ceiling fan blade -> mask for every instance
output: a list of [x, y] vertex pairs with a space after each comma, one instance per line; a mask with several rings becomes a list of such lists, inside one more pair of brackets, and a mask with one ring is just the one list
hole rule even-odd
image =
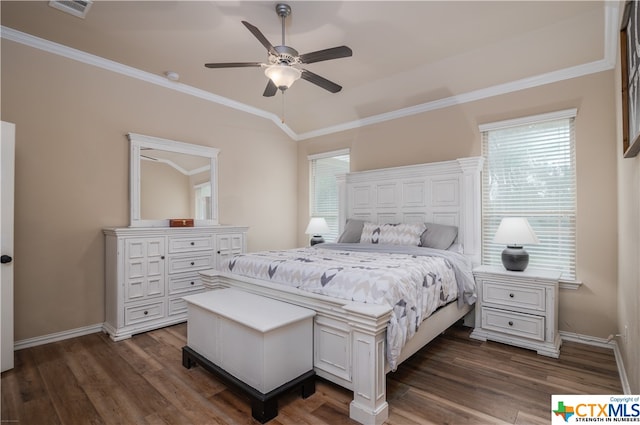
[[247, 67], [259, 67], [263, 64], [259, 62], [236, 62], [232, 63], [209, 63], [205, 64], [205, 67], [210, 68], [224, 68]]
[[245, 26], [261, 43], [267, 50], [271, 54], [277, 56], [278, 54], [273, 46], [261, 32], [258, 28], [245, 21], [241, 21]]
[[277, 92], [278, 88], [270, 78], [266, 87], [263, 94], [264, 97], [270, 97], [274, 96]]
[[345, 46], [340, 46], [338, 47], [330, 48], [313, 52], [307, 53], [299, 56], [301, 63], [307, 64], [316, 62], [323, 61], [352, 56], [353, 52], [349, 47]]
[[320, 87], [326, 89], [332, 93], [336, 93], [342, 90], [341, 86], [322, 77], [314, 73], [304, 69], [302, 69], [302, 73], [301, 78], [319, 86]]

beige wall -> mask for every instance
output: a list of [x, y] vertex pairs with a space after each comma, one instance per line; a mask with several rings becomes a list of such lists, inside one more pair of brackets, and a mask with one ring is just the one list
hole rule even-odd
[[640, 155], [630, 159], [623, 159], [621, 149], [618, 157], [619, 165], [619, 204], [620, 208], [619, 219], [619, 254], [618, 265], [619, 269], [618, 322], [617, 333], [624, 333], [627, 326], [627, 339], [618, 338], [632, 394], [640, 394], [640, 228]]
[[219, 211], [221, 224], [250, 225], [248, 249], [289, 248], [296, 246], [296, 159], [297, 145], [269, 121], [157, 86], [17, 44], [3, 39], [1, 47], [2, 70], [1, 119], [16, 123], [15, 232], [15, 339], [20, 340], [102, 323], [104, 319], [104, 241], [101, 228], [115, 226], [127, 226], [129, 221], [129, 159], [127, 133], [131, 132], [219, 148]]
[[299, 180], [298, 189], [298, 245], [306, 244], [303, 225], [308, 219], [308, 176], [307, 155], [343, 148], [351, 148], [352, 171], [430, 162], [481, 154], [479, 124], [572, 108], [579, 108], [576, 120], [578, 204], [577, 223], [577, 276], [584, 283], [579, 290], [561, 290], [560, 297], [559, 328], [565, 331], [604, 338], [617, 329], [617, 248], [616, 139], [614, 81], [614, 71], [609, 71], [439, 110], [301, 142], [298, 157]]
[[[640, 220], [640, 155], [633, 158], [624, 158], [622, 148], [622, 111], [621, 102], [617, 102], [616, 107], [617, 126], [618, 198], [618, 253], [618, 298], [617, 333], [624, 334], [627, 327], [627, 338], [615, 338], [620, 347], [623, 361], [625, 367], [631, 393], [636, 394], [640, 393]], [[616, 80], [616, 93], [621, 93], [620, 57], [618, 57], [615, 74]], [[620, 13], [625, 9], [621, 7]]]

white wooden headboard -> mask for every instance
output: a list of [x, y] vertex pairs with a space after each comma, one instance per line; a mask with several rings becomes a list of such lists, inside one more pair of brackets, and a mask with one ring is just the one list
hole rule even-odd
[[404, 223], [427, 222], [458, 226], [458, 243], [462, 244], [465, 255], [469, 256], [475, 265], [481, 263], [481, 174], [483, 163], [483, 157], [469, 157], [455, 160], [416, 165], [348, 173], [338, 178], [340, 205], [339, 215], [340, 233], [343, 229], [347, 218], [356, 218], [378, 223]]

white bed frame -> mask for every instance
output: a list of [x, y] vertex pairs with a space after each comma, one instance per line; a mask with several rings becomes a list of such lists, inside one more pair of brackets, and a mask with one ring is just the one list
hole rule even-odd
[[[388, 417], [388, 404], [386, 400], [386, 374], [389, 370], [385, 357], [385, 332], [391, 311], [391, 307], [352, 302], [314, 294], [257, 279], [243, 278], [227, 273], [212, 270], [201, 273], [204, 284], [211, 289], [233, 287], [264, 296], [281, 300], [316, 311], [314, 322], [314, 368], [317, 375], [353, 391], [354, 398], [350, 405], [350, 417], [363, 424], [382, 424]], [[451, 161], [350, 173], [339, 179], [341, 230], [348, 216], [381, 223], [394, 222], [428, 222], [456, 225], [459, 229], [457, 242], [463, 246], [464, 254], [470, 257], [474, 265], [480, 264], [481, 212], [481, 173], [483, 160], [480, 156]], [[409, 357], [471, 310], [472, 305], [459, 308], [455, 302], [440, 309], [423, 322], [416, 334], [402, 350], [399, 363]]]

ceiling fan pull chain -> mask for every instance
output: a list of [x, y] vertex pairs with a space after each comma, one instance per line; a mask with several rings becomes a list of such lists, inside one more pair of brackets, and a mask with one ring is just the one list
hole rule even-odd
[[286, 92], [282, 91], [282, 102], [281, 121], [283, 125], [285, 122], [285, 93]]

